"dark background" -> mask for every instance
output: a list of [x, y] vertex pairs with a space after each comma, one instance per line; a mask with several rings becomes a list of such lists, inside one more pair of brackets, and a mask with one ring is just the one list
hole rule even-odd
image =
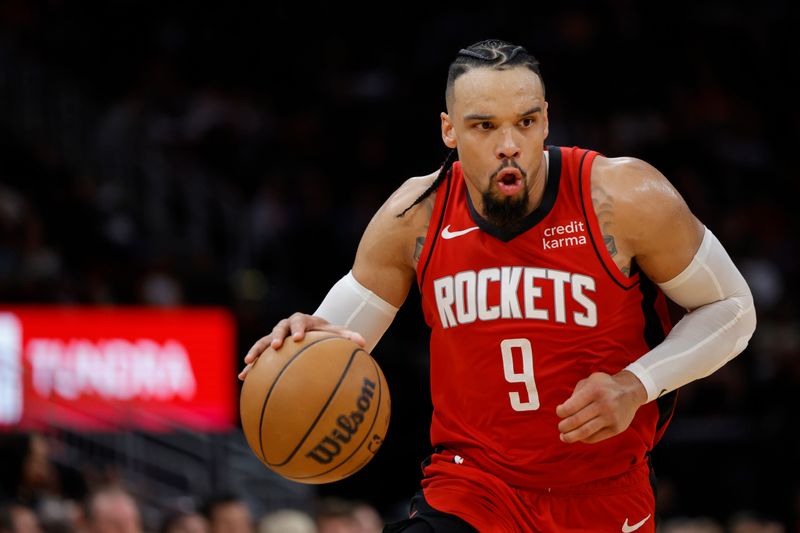
[[[797, 393], [800, 382], [796, 197], [799, 191], [795, 160], [800, 115], [796, 104], [798, 56], [797, 13], [792, 1], [765, 0], [756, 4], [607, 1], [574, 3], [532, 3], [491, 8], [377, 5], [347, 12], [339, 5], [180, 3], [122, 1], [88, 2], [0, 2], [0, 299], [3, 303], [217, 305], [232, 309], [238, 321], [240, 353], [295, 309], [312, 313], [331, 285], [349, 270], [361, 232], [384, 199], [408, 177], [432, 172], [447, 155], [438, 131], [447, 67], [459, 48], [492, 36], [523, 45], [540, 60], [549, 103], [550, 144], [590, 147], [608, 156], [634, 155], [655, 165], [675, 184], [697, 216], [720, 238], [753, 287], [760, 324], [748, 350], [717, 373], [682, 389], [675, 420], [654, 455], [659, 481], [659, 508], [663, 517], [706, 515], [723, 522], [742, 510], [797, 525], [800, 505]], [[373, 462], [349, 480], [319, 488], [319, 494], [368, 500], [386, 516], [394, 516], [419, 485], [419, 463], [428, 453], [427, 332], [420, 316], [418, 295], [414, 292], [375, 352], [393, 394], [393, 418], [387, 443]]]

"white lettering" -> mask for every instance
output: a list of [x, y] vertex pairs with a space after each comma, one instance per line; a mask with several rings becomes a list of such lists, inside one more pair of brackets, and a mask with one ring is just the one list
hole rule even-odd
[[177, 395], [188, 401], [195, 396], [196, 389], [196, 383], [192, 369], [189, 356], [182, 344], [173, 340], [167, 340], [162, 351], [166, 359], [166, 375], [171, 389], [176, 391]]
[[564, 290], [564, 283], [569, 281], [570, 275], [569, 273], [555, 270], [548, 270], [547, 275], [548, 278], [553, 280], [554, 299], [555, 307], [555, 320], [560, 323], [566, 323], [566, 316]]
[[22, 324], [16, 315], [12, 313], [0, 313], [0, 424], [15, 424], [21, 420], [24, 407], [21, 354], [22, 350]]
[[526, 267], [524, 271], [524, 297], [525, 317], [531, 319], [547, 320], [549, 315], [547, 309], [537, 309], [535, 306], [535, 299], [541, 297], [542, 288], [534, 285], [534, 279], [546, 279], [546, 269]]
[[574, 246], [579, 246], [587, 243], [586, 236], [584, 235], [580, 235], [578, 236], [572, 236], [550, 239], [552, 240], [542, 239], [542, 250], [549, 250]]
[[160, 400], [165, 400], [169, 390], [175, 390], [170, 388], [166, 382], [166, 373], [164, 369], [160, 369], [158, 363], [158, 354], [160, 347], [157, 343], [146, 339], [140, 339], [136, 344], [140, 356], [131, 370], [131, 380], [140, 391], [141, 396], [148, 399], [152, 398]]
[[586, 313], [580, 313], [576, 311], [573, 314], [573, 319], [577, 325], [588, 327], [593, 327], [597, 326], [597, 313], [596, 304], [584, 294], [584, 289], [594, 292], [596, 289], [594, 279], [585, 275], [577, 274], [573, 274], [571, 280], [572, 298], [579, 304], [584, 307]]
[[465, 271], [456, 274], [454, 283], [456, 294], [456, 316], [459, 323], [464, 324], [474, 322], [477, 317], [476, 300], [475, 296], [476, 286], [476, 275], [474, 271]]
[[522, 267], [501, 267], [501, 288], [500, 297], [502, 318], [522, 318], [519, 303], [517, 296], [517, 291], [523, 269]]
[[434, 292], [441, 323], [443, 328], [447, 328], [452, 326], [456, 326], [457, 324], [452, 308], [454, 301], [453, 276], [448, 276], [434, 280]]
[[552, 237], [555, 235], [559, 235], [579, 233], [585, 232], [584, 225], [582, 221], [573, 220], [566, 224], [547, 228], [543, 232], [544, 237]]
[[32, 375], [32, 384], [37, 394], [43, 397], [49, 397], [52, 391], [52, 387], [55, 380], [53, 376], [58, 364], [60, 350], [53, 345], [58, 341], [54, 341], [47, 339], [34, 339], [28, 342], [28, 356], [31, 362], [33, 370]]
[[[66, 344], [58, 340], [58, 345], [60, 349], [59, 360], [55, 369], [55, 391], [57, 395], [67, 399], [75, 399], [79, 397], [82, 389], [98, 389], [96, 381], [106, 373], [106, 362], [93, 342], [87, 339], [75, 339]], [[108, 384], [106, 379], [101, 384], [102, 388], [97, 392], [102, 396], [107, 396], [108, 392], [114, 391], [117, 387], [115, 383]]]
[[[473, 322], [503, 319], [551, 320], [561, 324], [567, 324], [568, 310], [572, 322], [578, 326], [593, 327], [597, 325], [597, 305], [587, 293], [596, 291], [596, 281], [589, 276], [544, 268], [513, 266], [503, 266], [474, 271], [466, 271], [434, 280], [433, 285], [437, 308], [443, 329]], [[496, 301], [499, 295], [499, 304], [489, 305], [490, 300]], [[567, 301], [567, 294], [571, 295], [571, 301]], [[145, 373], [152, 372], [149, 366]], [[552, 286], [552, 297], [549, 290]]]
[[65, 399], [74, 400], [83, 395], [96, 395], [109, 400], [151, 399], [168, 400], [178, 397], [188, 400], [195, 396], [197, 385], [189, 356], [184, 346], [177, 340], [166, 340], [163, 345], [150, 339], [139, 339], [132, 342], [125, 339], [109, 339], [94, 341], [83, 339], [72, 339], [67, 342], [57, 339], [35, 338], [28, 341], [26, 353], [32, 368], [32, 383], [37, 394], [44, 397], [55, 395]]
[[498, 305], [488, 307], [487, 298], [488, 289], [487, 286], [489, 281], [494, 281], [496, 282], [500, 280], [500, 269], [496, 268], [490, 268], [478, 271], [477, 288], [478, 312], [478, 316], [480, 320], [493, 320], [500, 317], [500, 309]]
[[[58, 378], [61, 380], [69, 379], [70, 374], [77, 376], [81, 383], [76, 384], [76, 389], [72, 394], [79, 395], [77, 390], [101, 390], [104, 385], [103, 375], [105, 371], [105, 362], [100, 352], [94, 344], [87, 340], [80, 340], [78, 345], [73, 344], [72, 349], [72, 356], [74, 359], [74, 371], [70, 372], [66, 372], [61, 369], [67, 364], [55, 361], [57, 374], [68, 376]], [[60, 353], [65, 353], [67, 350], [61, 341], [57, 341]], [[102, 395], [107, 395], [104, 389]], [[60, 389], [59, 396], [63, 393]]]

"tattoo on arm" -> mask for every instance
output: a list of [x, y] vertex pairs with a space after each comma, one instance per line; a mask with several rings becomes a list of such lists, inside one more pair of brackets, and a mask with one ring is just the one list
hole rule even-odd
[[613, 235], [611, 233], [613, 224], [612, 201], [612, 197], [606, 193], [603, 189], [594, 185], [591, 188], [591, 196], [598, 222], [600, 226], [604, 242], [611, 256], [616, 255], [617, 250]]
[[609, 235], [603, 234], [604, 242], [609, 252], [612, 257], [616, 255], [617, 250], [613, 235]]
[[[612, 233], [614, 225], [613, 208], [613, 198], [600, 187], [592, 184], [591, 191], [592, 202], [601, 231], [604, 243], [611, 257], [614, 258], [618, 253], [618, 251], [614, 236]], [[620, 267], [621, 272], [628, 278], [631, 274], [629, 265], [624, 265]]]
[[434, 204], [434, 196], [428, 198], [421, 204], [424, 209], [426, 214], [424, 219], [426, 224], [419, 230], [420, 234], [416, 239], [415, 249], [413, 257], [414, 264], [418, 263], [425, 243], [425, 236], [427, 235]]

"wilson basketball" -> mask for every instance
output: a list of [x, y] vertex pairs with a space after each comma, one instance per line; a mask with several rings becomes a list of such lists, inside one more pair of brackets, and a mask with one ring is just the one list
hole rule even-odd
[[279, 350], [268, 348], [256, 361], [244, 379], [240, 399], [240, 413], [243, 429], [249, 446], [265, 465], [283, 477], [298, 482], [314, 484], [333, 482], [352, 475], [372, 459], [385, 438], [390, 418], [390, 395], [383, 373], [371, 355], [352, 341], [328, 332], [311, 331], [306, 333], [303, 341], [297, 342], [288, 337]]

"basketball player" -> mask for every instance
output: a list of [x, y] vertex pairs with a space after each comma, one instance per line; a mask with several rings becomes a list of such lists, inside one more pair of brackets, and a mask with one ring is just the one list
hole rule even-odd
[[[335, 284], [314, 315], [296, 314], [278, 323], [270, 334], [256, 342], [244, 359], [249, 365], [267, 346], [279, 347], [288, 334], [299, 340], [307, 330], [327, 330], [346, 336], [372, 350], [415, 283], [421, 291], [424, 316], [431, 329], [432, 456], [425, 461], [421, 491], [413, 498], [409, 520], [388, 526], [386, 531], [437, 532], [595, 531], [654, 532], [655, 510], [649, 455], [672, 416], [676, 388], [715, 371], [745, 348], [756, 323], [750, 290], [719, 241], [693, 214], [664, 176], [647, 163], [631, 158], [607, 158], [587, 149], [547, 146], [548, 108], [538, 62], [521, 47], [500, 41], [483, 41], [460, 51], [449, 70], [446, 94], [447, 112], [441, 114], [442, 139], [453, 151], [440, 171], [406, 181], [377, 212], [362, 237], [351, 272]], [[665, 295], [690, 312], [672, 329], [667, 318]]]

